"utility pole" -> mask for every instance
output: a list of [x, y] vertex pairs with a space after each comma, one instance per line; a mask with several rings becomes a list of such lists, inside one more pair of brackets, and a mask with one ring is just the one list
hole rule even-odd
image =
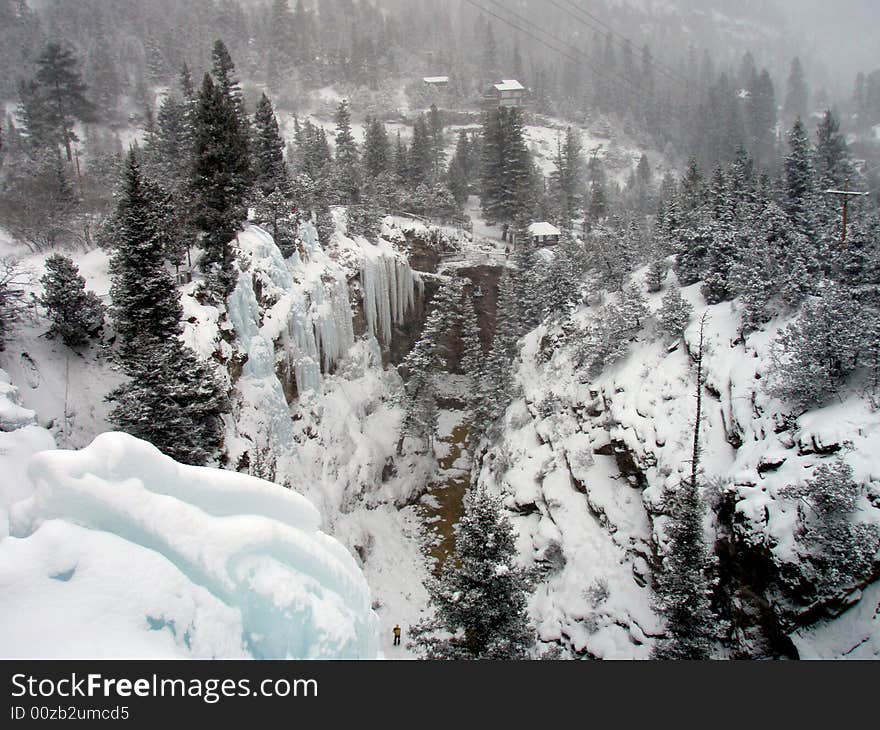
[[842, 229], [841, 244], [845, 245], [846, 239], [848, 212], [848, 206], [850, 198], [855, 197], [866, 197], [871, 193], [867, 192], [858, 192], [849, 190], [849, 180], [847, 179], [845, 185], [844, 190], [837, 190], [831, 189], [823, 191], [825, 194], [834, 195], [842, 198]]

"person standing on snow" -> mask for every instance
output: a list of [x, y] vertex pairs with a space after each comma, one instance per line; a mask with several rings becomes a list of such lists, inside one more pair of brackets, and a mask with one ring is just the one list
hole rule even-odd
[[401, 629], [398, 623], [393, 630], [393, 634], [394, 638], [393, 645], [396, 646], [400, 644], [401, 633]]

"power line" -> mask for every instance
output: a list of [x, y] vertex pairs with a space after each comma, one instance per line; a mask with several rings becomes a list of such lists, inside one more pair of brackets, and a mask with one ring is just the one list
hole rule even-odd
[[[618, 44], [631, 49], [635, 47], [633, 42], [627, 37], [619, 33], [609, 25], [580, 5], [571, 0], [563, 0], [568, 6], [590, 19], [597, 25], [606, 30], [609, 35], [619, 39]], [[675, 70], [652, 57], [650, 64], [660, 73], [670, 79], [687, 87], [691, 87], [691, 82]], [[595, 26], [559, 4], [554, 0], [549, 0], [553, 5], [587, 27], [593, 30], [598, 30]]]
[[593, 59], [585, 52], [579, 49], [569, 42], [542, 28], [532, 21], [513, 10], [507, 8], [498, 0], [489, 0], [494, 6], [504, 9], [507, 13], [528, 24], [554, 41], [570, 48], [576, 53], [582, 57], [583, 61], [591, 70], [598, 75], [612, 74], [622, 81], [628, 84], [637, 90], [647, 93], [647, 90], [626, 76], [613, 70], [606, 72], [601, 70], [594, 63]]
[[[473, 0], [464, 0], [469, 4], [490, 16], [523, 33], [547, 48], [576, 63], [584, 63], [598, 76], [608, 77], [609, 73], [599, 69], [585, 53], [575, 48], [571, 49], [579, 54], [580, 58], [573, 56], [567, 51], [556, 46], [534, 34], [531, 30], [525, 28], [481, 5]], [[610, 71], [621, 81], [637, 91], [648, 93], [645, 89], [627, 77]], [[543, 33], [555, 41], [564, 45], [570, 44], [545, 30], [539, 29]], [[519, 18], [530, 25], [537, 27], [534, 23], [515, 12], [505, 8], [507, 12]], [[488, 0], [498, 5], [496, 0]]]

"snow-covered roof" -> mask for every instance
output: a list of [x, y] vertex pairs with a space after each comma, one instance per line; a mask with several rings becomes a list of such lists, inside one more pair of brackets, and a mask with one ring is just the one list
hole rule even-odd
[[557, 236], [561, 235], [561, 231], [556, 227], [548, 222], [536, 222], [529, 225], [528, 232], [533, 236]]
[[424, 77], [423, 79], [424, 83], [431, 84], [435, 84], [448, 83], [449, 79], [449, 76], [432, 76], [430, 77]]
[[525, 90], [525, 87], [521, 83], [516, 80], [502, 80], [502, 82], [494, 85], [494, 88], [499, 91], [510, 91]]

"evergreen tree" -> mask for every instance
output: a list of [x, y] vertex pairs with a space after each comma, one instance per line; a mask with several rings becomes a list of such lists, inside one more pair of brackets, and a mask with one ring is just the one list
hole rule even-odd
[[69, 257], [56, 253], [46, 259], [46, 274], [40, 279], [45, 291], [39, 301], [46, 309], [51, 322], [50, 336], [60, 336], [65, 345], [72, 348], [77, 348], [86, 344], [88, 340], [96, 335], [103, 325], [104, 307], [95, 293], [85, 291], [85, 280], [79, 273], [77, 267]]
[[818, 127], [814, 158], [816, 174], [818, 181], [822, 186], [835, 187], [842, 187], [849, 178], [853, 171], [849, 160], [849, 151], [845, 138], [840, 132], [840, 124], [829, 109], [824, 115]]
[[201, 266], [206, 275], [208, 290], [216, 297], [223, 298], [233, 289], [236, 276], [233, 264], [231, 242], [247, 216], [245, 198], [251, 177], [246, 131], [241, 125], [234, 98], [224, 91], [224, 84], [215, 84], [210, 76], [206, 74], [199, 97], [196, 119], [195, 155], [192, 183], [195, 211], [195, 222], [204, 234]]
[[472, 165], [470, 144], [465, 130], [460, 130], [455, 152], [449, 166], [448, 173], [448, 185], [451, 192], [456, 201], [460, 206], [465, 204], [470, 194], [471, 170]]
[[433, 163], [432, 142], [428, 125], [424, 115], [420, 115], [414, 125], [412, 142], [410, 146], [408, 158], [408, 180], [411, 185], [415, 186], [433, 181]]
[[120, 339], [123, 358], [132, 358], [152, 343], [169, 341], [179, 336], [182, 311], [172, 279], [164, 264], [169, 224], [174, 215], [153, 182], [144, 180], [135, 150], [130, 150], [127, 159], [114, 221], [116, 230], [110, 268], [113, 279], [111, 293], [116, 328]]
[[604, 167], [601, 161], [594, 156], [589, 163], [590, 181], [590, 196], [587, 211], [587, 217], [591, 226], [600, 222], [608, 216], [609, 212], [609, 204]]
[[802, 540], [810, 551], [807, 559], [814, 565], [816, 574], [813, 583], [820, 597], [832, 596], [847, 588], [870, 572], [875, 554], [880, 543], [880, 532], [874, 524], [854, 524], [853, 517], [857, 510], [857, 501], [865, 489], [854, 480], [852, 467], [839, 458], [830, 463], [821, 463], [815, 470], [812, 478], [802, 485], [791, 485], [779, 491], [782, 496], [798, 500], [798, 514], [803, 525]]
[[444, 128], [442, 116], [436, 105], [432, 103], [428, 117], [428, 133], [430, 141], [431, 173], [431, 179], [435, 181], [440, 179], [445, 164], [444, 137]]
[[379, 119], [371, 118], [367, 120], [364, 150], [364, 170], [369, 180], [374, 181], [390, 169], [390, 147], [385, 126]]
[[264, 93], [257, 106], [254, 118], [254, 136], [252, 148], [254, 157], [253, 166], [256, 185], [263, 194], [268, 196], [275, 192], [285, 194], [289, 193], [290, 181], [284, 158], [284, 145], [271, 102]]
[[668, 272], [666, 261], [663, 259], [656, 259], [650, 263], [646, 278], [647, 292], [654, 293], [661, 291]]
[[125, 366], [130, 379], [107, 397], [115, 405], [109, 419], [118, 429], [151, 443], [167, 455], [184, 464], [205, 465], [218, 448], [223, 428], [221, 414], [227, 410], [228, 404], [224, 390], [209, 366], [197, 358], [195, 353], [175, 338], [146, 347]]
[[287, 0], [273, 0], [270, 12], [270, 35], [267, 64], [267, 81], [270, 88], [276, 90], [280, 90], [284, 82], [294, 70], [296, 46], [294, 16], [291, 12]]
[[291, 212], [291, 203], [281, 190], [276, 189], [267, 195], [258, 189], [254, 203], [254, 220], [266, 228], [285, 257], [289, 257], [295, 249], [296, 237], [296, 221]]
[[774, 134], [777, 122], [775, 90], [768, 71], [765, 69], [755, 77], [749, 88], [749, 125], [753, 151], [756, 159], [763, 162], [768, 162], [773, 158]]
[[524, 138], [521, 111], [515, 107], [507, 108], [499, 107], [486, 113], [484, 118], [481, 169], [481, 205], [488, 221], [502, 222], [507, 229], [517, 218], [530, 215], [533, 202], [532, 178], [533, 170], [529, 153]]
[[351, 130], [351, 120], [347, 101], [343, 100], [337, 109], [335, 117], [336, 129], [336, 156], [334, 162], [334, 186], [340, 197], [339, 202], [343, 204], [355, 204], [359, 202], [361, 190], [361, 179], [359, 161], [359, 152]]
[[820, 296], [811, 298], [804, 303], [799, 317], [780, 333], [771, 352], [772, 366], [770, 381], [771, 393], [801, 408], [822, 404], [830, 396], [838, 392], [858, 365], [862, 349], [862, 336], [866, 328], [860, 309], [849, 293], [835, 286], [829, 286], [822, 291]]
[[461, 307], [461, 335], [462, 351], [461, 366], [462, 370], [469, 380], [470, 386], [468, 390], [468, 409], [473, 417], [476, 409], [474, 400], [480, 393], [483, 374], [483, 362], [484, 358], [477, 318], [472, 299], [470, 295], [465, 295]]
[[570, 236], [563, 234], [559, 244], [555, 247], [553, 260], [543, 273], [539, 280], [538, 301], [541, 318], [564, 311], [568, 305], [578, 300], [583, 273], [585, 269], [585, 258], [583, 250]]
[[580, 193], [584, 180], [582, 154], [582, 145], [579, 132], [568, 126], [564, 144], [559, 143], [555, 163], [555, 169], [551, 175], [551, 192], [556, 199], [556, 206], [559, 212], [558, 220], [564, 228], [570, 228], [572, 219], [576, 216], [581, 204]]
[[59, 144], [65, 148], [68, 162], [73, 162], [72, 143], [78, 140], [74, 132], [74, 124], [77, 119], [85, 122], [94, 120], [95, 112], [94, 107], [85, 95], [87, 88], [77, 67], [77, 61], [72, 51], [53, 41], [48, 43], [44, 51], [37, 60], [37, 71], [33, 80], [20, 85], [21, 110], [24, 123], [33, 142], [44, 145]]
[[183, 463], [201, 465], [209, 459], [219, 444], [222, 428], [221, 414], [226, 410], [227, 402], [223, 388], [208, 365], [200, 361], [179, 339], [182, 310], [174, 283], [164, 266], [165, 239], [171, 214], [167, 208], [167, 199], [157, 193], [157, 187], [142, 177], [136, 154], [133, 149], [129, 154], [115, 217], [117, 232], [111, 266], [113, 302], [123, 366], [129, 380], [111, 392], [107, 399], [116, 404], [109, 418], [117, 428], [152, 443], [166, 454]]
[[464, 514], [456, 529], [455, 557], [445, 561], [439, 578], [428, 582], [430, 601], [435, 611], [434, 616], [415, 626], [412, 631], [415, 647], [426, 659], [525, 659], [534, 642], [534, 635], [527, 616], [526, 603], [530, 586], [525, 570], [516, 565], [515, 537], [510, 520], [502, 513], [500, 501], [481, 487], [474, 487], [466, 494]]
[[703, 531], [703, 518], [705, 507], [701, 499], [699, 482], [701, 447], [700, 436], [704, 372], [703, 367], [705, 314], [700, 327], [700, 337], [697, 355], [696, 408], [690, 478], [681, 481], [673, 496], [667, 529], [668, 548], [663, 559], [663, 567], [657, 578], [656, 594], [658, 607], [666, 620], [666, 636], [654, 646], [654, 657], [660, 659], [704, 660], [711, 658], [711, 649], [718, 621], [711, 608], [710, 557]]
[[517, 343], [523, 333], [521, 329], [522, 315], [519, 283], [511, 268], [506, 267], [501, 276], [499, 283], [499, 291], [496, 309], [496, 318], [495, 343], [508, 359], [515, 355]]
[[691, 157], [685, 175], [681, 182], [680, 199], [681, 206], [684, 212], [688, 213], [696, 210], [702, 205], [703, 199], [703, 187], [704, 183], [702, 171], [696, 158]]
[[661, 307], [658, 312], [658, 320], [663, 331], [672, 337], [681, 338], [691, 319], [693, 308], [682, 296], [677, 287], [671, 286], [663, 296]]
[[805, 118], [807, 114], [808, 92], [801, 63], [799, 58], [794, 58], [791, 65], [787, 83], [784, 105], [784, 117], [789, 122]]
[[785, 160], [786, 190], [786, 209], [799, 231], [805, 235], [812, 236], [815, 228], [813, 213], [813, 207], [815, 200], [815, 190], [811, 149], [807, 133], [801, 120], [797, 119], [788, 137], [789, 153]]
[[708, 304], [716, 304], [733, 298], [734, 294], [732, 283], [730, 279], [731, 271], [737, 259], [739, 241], [734, 226], [728, 221], [715, 219], [710, 225], [711, 241], [709, 245], [703, 274], [705, 281], [700, 291]]
[[401, 184], [408, 180], [409, 162], [409, 155], [407, 147], [405, 143], [402, 139], [399, 130], [396, 139], [394, 158], [394, 175]]
[[222, 97], [232, 106], [243, 136], [243, 143], [246, 147], [247, 139], [248, 121], [241, 90], [234, 63], [226, 46], [222, 40], [216, 40], [212, 50], [212, 74]]

